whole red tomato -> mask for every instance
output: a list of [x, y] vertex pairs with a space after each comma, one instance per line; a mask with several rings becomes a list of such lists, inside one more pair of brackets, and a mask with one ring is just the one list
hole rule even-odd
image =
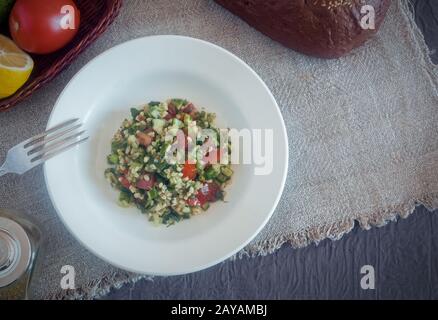
[[79, 29], [80, 19], [80, 13], [73, 0], [17, 0], [11, 12], [9, 20], [9, 27], [13, 39], [19, 47], [28, 52], [40, 54], [44, 54], [53, 52], [63, 47], [73, 39]]

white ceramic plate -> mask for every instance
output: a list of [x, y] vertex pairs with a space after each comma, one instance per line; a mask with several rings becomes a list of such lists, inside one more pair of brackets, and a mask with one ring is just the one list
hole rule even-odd
[[[274, 98], [265, 84], [253, 70], [233, 54], [211, 43], [191, 38], [176, 36], [155, 36], [133, 40], [112, 48], [91, 61], [72, 79], [60, 96], [49, 120], [48, 128], [68, 119], [80, 118], [91, 137], [89, 141], [50, 160], [45, 165], [45, 175], [48, 191], [59, 216], [70, 231], [82, 244], [99, 257], [116, 266], [134, 272], [156, 275], [172, 275], [193, 272], [212, 266], [235, 254], [253, 239], [269, 220], [278, 202], [284, 186], [287, 171], [288, 155], [287, 135], [281, 114]], [[227, 202], [217, 202], [205, 213], [170, 227], [158, 227], [153, 225], [135, 208], [122, 208], [117, 205], [117, 193], [104, 178], [103, 172], [107, 166], [106, 157], [110, 152], [110, 140], [121, 123], [130, 113], [130, 108], [154, 100], [164, 100], [173, 97], [183, 97], [210, 111], [217, 113], [219, 127], [259, 129], [274, 129], [274, 154], [273, 173], [261, 177], [254, 174], [254, 165], [236, 165], [232, 184], [227, 189]]]

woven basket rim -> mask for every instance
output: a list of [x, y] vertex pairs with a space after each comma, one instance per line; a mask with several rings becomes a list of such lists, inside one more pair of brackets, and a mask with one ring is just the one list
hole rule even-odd
[[122, 6], [123, 0], [106, 0], [108, 2], [105, 13], [96, 25], [93, 26], [93, 29], [77, 42], [74, 47], [63, 56], [54, 60], [54, 64], [49, 68], [40, 74], [31, 81], [27, 83], [14, 94], [10, 97], [0, 100], [0, 112], [8, 110], [12, 108], [22, 101], [29, 97], [34, 92], [53, 79], [66, 67], [74, 60], [92, 43], [102, 34], [104, 33], [109, 26], [115, 19], [118, 15]]

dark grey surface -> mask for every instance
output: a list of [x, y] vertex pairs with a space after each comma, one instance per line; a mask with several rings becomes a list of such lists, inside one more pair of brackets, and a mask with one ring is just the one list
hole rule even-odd
[[[157, 276], [153, 281], [143, 280], [112, 291], [106, 298], [111, 299], [438, 299], [438, 230], [438, 210], [432, 213], [428, 212], [424, 207], [419, 207], [409, 218], [367, 231], [362, 230], [358, 227], [338, 241], [325, 240], [318, 245], [312, 245], [302, 249], [293, 249], [289, 246], [285, 246], [274, 254], [264, 257], [225, 262], [209, 269], [189, 275], [163, 278]], [[422, 28], [434, 62], [438, 64], [438, 0], [413, 0], [418, 25]], [[362, 290], [360, 284], [360, 268], [365, 265], [372, 265], [375, 269], [376, 290]]]

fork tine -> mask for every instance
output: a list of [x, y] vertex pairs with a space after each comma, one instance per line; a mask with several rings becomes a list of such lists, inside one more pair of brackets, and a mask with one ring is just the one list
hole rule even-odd
[[27, 147], [31, 149], [28, 153], [28, 156], [36, 152], [41, 150], [41, 148], [48, 144], [48, 143], [58, 139], [75, 130], [82, 126], [82, 124], [78, 124], [72, 127], [67, 127], [67, 129], [55, 133], [46, 138], [40, 138], [41, 142], [36, 142]]
[[35, 158], [31, 160], [32, 166], [36, 166], [43, 163], [49, 159], [67, 150], [84, 142], [88, 140], [89, 138], [90, 137], [86, 137], [82, 139], [62, 147], [58, 149], [51, 152], [45, 154], [40, 157]]
[[78, 121], [80, 119], [78, 118], [74, 118], [76, 119], [71, 119], [64, 122], [51, 128], [44, 132], [28, 139], [23, 142], [24, 146], [24, 148], [26, 148], [35, 142], [36, 142], [48, 135], [56, 131], [72, 124]]
[[52, 143], [48, 145], [44, 145], [41, 149], [33, 152], [34, 153], [29, 153], [30, 156], [33, 155], [33, 157], [31, 160], [31, 162], [38, 158], [42, 157], [46, 154], [51, 152], [65, 145], [69, 142], [79, 137], [83, 134], [85, 133], [85, 129], [84, 131], [78, 132], [61, 139]]

